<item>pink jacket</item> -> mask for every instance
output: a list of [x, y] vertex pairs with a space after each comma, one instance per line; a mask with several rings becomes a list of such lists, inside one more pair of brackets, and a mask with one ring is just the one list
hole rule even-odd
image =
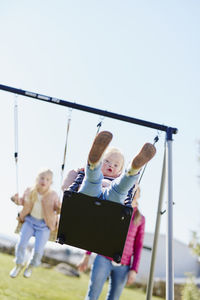
[[[135, 208], [133, 213], [128, 232], [127, 237], [125, 244], [121, 261], [121, 264], [126, 265], [130, 265], [130, 270], [134, 270], [134, 271], [138, 272], [141, 255], [141, 253], [143, 246], [144, 235], [145, 223], [145, 218], [146, 217], [142, 216], [138, 224], [134, 224], [133, 221], [135, 213], [137, 209], [138, 208]], [[92, 253], [89, 251], [85, 253], [89, 255]], [[131, 259], [133, 255], [133, 261], [131, 265]], [[113, 260], [113, 259], [109, 257], [105, 257], [108, 259]]]

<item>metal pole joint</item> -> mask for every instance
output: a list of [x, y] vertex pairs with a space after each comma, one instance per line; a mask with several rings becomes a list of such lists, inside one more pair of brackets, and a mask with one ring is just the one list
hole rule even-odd
[[173, 135], [174, 133], [175, 135], [178, 131], [178, 129], [176, 128], [168, 127], [166, 130], [166, 139], [167, 141], [171, 140], [172, 142], [173, 138], [172, 139]]

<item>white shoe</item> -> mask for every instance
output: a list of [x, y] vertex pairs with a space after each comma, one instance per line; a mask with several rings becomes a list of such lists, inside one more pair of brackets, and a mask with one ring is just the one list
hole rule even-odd
[[9, 275], [10, 275], [10, 277], [14, 278], [18, 276], [18, 275], [23, 268], [24, 266], [21, 264], [17, 264], [11, 271]]
[[32, 274], [33, 267], [34, 266], [30, 265], [25, 269], [23, 276], [27, 278], [30, 278]]

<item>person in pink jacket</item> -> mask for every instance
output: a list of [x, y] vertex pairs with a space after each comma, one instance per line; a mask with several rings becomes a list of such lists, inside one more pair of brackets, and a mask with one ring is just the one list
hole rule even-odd
[[55, 230], [57, 225], [57, 216], [60, 211], [61, 205], [57, 193], [50, 188], [52, 183], [53, 176], [53, 172], [49, 169], [41, 170], [36, 178], [35, 185], [31, 188], [27, 188], [22, 198], [16, 194], [10, 198], [15, 204], [24, 206], [22, 210], [18, 216], [18, 220], [23, 223], [20, 234], [20, 238], [16, 246], [15, 252], [16, 260], [16, 266], [12, 269], [10, 273], [10, 278], [16, 278], [25, 265], [26, 250], [29, 241], [32, 236], [35, 236], [35, 242], [33, 255], [29, 263], [24, 272], [24, 277], [29, 278], [32, 273], [32, 269], [40, 264], [43, 254], [45, 245], [49, 238], [50, 232]]
[[[143, 244], [145, 224], [145, 217], [139, 212], [137, 199], [138, 199], [140, 195], [140, 191], [139, 187], [138, 187], [132, 203], [134, 209], [129, 229], [126, 240], [122, 257], [120, 264], [115, 263], [112, 258], [103, 256], [98, 254], [95, 259], [92, 267], [88, 289], [87, 294], [85, 300], [90, 300], [88, 299], [96, 300], [99, 298], [105, 282], [109, 276], [109, 287], [106, 300], [115, 300], [119, 299], [125, 285], [130, 285], [134, 283], [139, 266]], [[79, 263], [78, 268], [81, 271], [86, 271], [88, 267], [91, 252], [87, 251], [84, 256], [81, 262]]]
[[[106, 131], [102, 131], [95, 137], [89, 153], [85, 170], [81, 169], [77, 171], [71, 170], [67, 175], [62, 186], [63, 190], [77, 191], [92, 197], [98, 197], [106, 201], [111, 201], [123, 204], [129, 191], [137, 184], [139, 177], [140, 169], [149, 161], [153, 158], [156, 152], [154, 145], [147, 143], [143, 146], [139, 153], [134, 157], [128, 169], [123, 172], [124, 162], [124, 156], [117, 148], [107, 148], [112, 139], [112, 133]], [[88, 291], [85, 300], [98, 300], [100, 293], [107, 278], [110, 274], [110, 285], [107, 300], [118, 300], [126, 283], [129, 284], [133, 283], [138, 269], [141, 252], [143, 244], [145, 219], [135, 207], [120, 265], [113, 262], [111, 258], [97, 255], [92, 269]], [[86, 254], [79, 266], [79, 270], [84, 270], [87, 266], [90, 252], [86, 252]], [[133, 264], [131, 260], [134, 256]]]

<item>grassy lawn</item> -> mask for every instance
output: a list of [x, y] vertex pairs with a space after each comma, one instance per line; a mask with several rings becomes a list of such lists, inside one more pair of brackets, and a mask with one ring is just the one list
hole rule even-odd
[[[33, 273], [31, 278], [27, 279], [22, 276], [23, 272], [19, 274], [18, 278], [13, 279], [9, 277], [9, 271], [13, 268], [14, 264], [13, 260], [13, 256], [1, 253], [0, 254], [0, 300], [8, 300], [6, 299], [14, 300], [33, 300], [37, 299], [46, 300], [75, 300], [84, 299], [86, 293], [89, 277], [88, 275], [82, 274], [80, 278], [66, 276], [56, 271], [54, 268], [48, 269], [41, 267], [36, 268]], [[132, 299], [141, 300], [145, 300], [145, 294], [138, 290], [134, 289], [129, 289], [125, 288], [120, 299], [121, 300], [128, 300]], [[99, 300], [105, 299], [107, 288], [107, 284], [106, 284]], [[162, 299], [157, 297], [153, 297], [152, 299], [157, 300]]]

